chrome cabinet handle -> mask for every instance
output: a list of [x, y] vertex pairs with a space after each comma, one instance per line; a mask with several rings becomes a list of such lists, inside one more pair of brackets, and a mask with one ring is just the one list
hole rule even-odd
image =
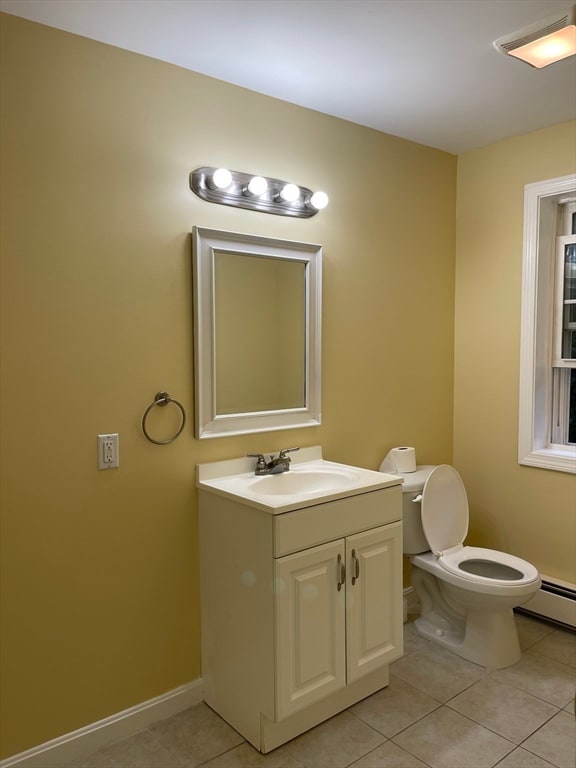
[[339, 574], [339, 579], [337, 583], [337, 590], [341, 591], [342, 587], [345, 583], [346, 575], [346, 570], [345, 565], [340, 554], [337, 557], [337, 563]]
[[360, 562], [358, 558], [354, 549], [353, 549], [351, 554], [353, 567], [353, 575], [351, 581], [352, 585], [354, 585], [358, 579], [360, 574]]

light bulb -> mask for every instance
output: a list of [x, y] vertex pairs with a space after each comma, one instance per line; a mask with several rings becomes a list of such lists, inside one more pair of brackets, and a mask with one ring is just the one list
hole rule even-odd
[[300, 195], [300, 190], [298, 186], [294, 184], [288, 184], [284, 185], [280, 192], [280, 197], [286, 202], [292, 203], [296, 201]]
[[215, 187], [219, 189], [224, 189], [228, 187], [232, 182], [232, 176], [229, 170], [222, 168], [218, 168], [212, 176], [212, 182]]
[[267, 190], [268, 184], [265, 178], [260, 176], [254, 176], [250, 181], [247, 188], [250, 194], [256, 196], [260, 196], [264, 194]]
[[329, 200], [328, 195], [322, 191], [318, 191], [311, 195], [309, 202], [311, 206], [317, 210], [321, 210], [325, 208], [328, 204]]

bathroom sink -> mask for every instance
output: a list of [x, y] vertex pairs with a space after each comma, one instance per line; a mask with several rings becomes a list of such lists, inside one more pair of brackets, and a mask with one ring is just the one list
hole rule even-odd
[[202, 490], [217, 494], [275, 514], [357, 494], [401, 484], [402, 478], [398, 476], [324, 460], [320, 446], [303, 448], [293, 457], [289, 470], [280, 474], [255, 476], [255, 459], [243, 458], [197, 465], [197, 487]]
[[257, 494], [268, 495], [287, 495], [317, 493], [333, 491], [348, 488], [358, 480], [358, 472], [343, 468], [319, 467], [312, 469], [305, 466], [297, 466], [289, 471], [281, 474], [258, 477], [248, 483], [250, 490]]

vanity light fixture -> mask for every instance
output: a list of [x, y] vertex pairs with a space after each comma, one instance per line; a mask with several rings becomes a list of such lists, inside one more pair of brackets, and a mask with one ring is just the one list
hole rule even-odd
[[224, 168], [219, 168], [214, 170], [214, 173], [207, 179], [207, 183], [210, 188], [213, 189], [225, 190], [232, 184], [232, 176], [228, 170]]
[[320, 191], [314, 192], [307, 188], [282, 180], [214, 167], [199, 167], [190, 174], [190, 186], [193, 192], [206, 201], [280, 215], [309, 218], [315, 215], [328, 204], [328, 195]]
[[327, 194], [322, 191], [317, 191], [311, 195], [307, 203], [309, 205], [317, 210], [321, 210], [325, 208], [328, 204], [329, 200]]
[[496, 40], [493, 44], [498, 51], [524, 61], [533, 67], [540, 69], [576, 54], [576, 4], [568, 10], [551, 15], [535, 23]]
[[268, 186], [268, 182], [264, 177], [260, 176], [253, 176], [245, 189], [247, 193], [256, 196], [254, 197], [259, 197], [264, 194], [267, 190]]
[[291, 183], [286, 183], [281, 189], [277, 197], [287, 203], [293, 203], [297, 201], [300, 196], [300, 191], [299, 187]]

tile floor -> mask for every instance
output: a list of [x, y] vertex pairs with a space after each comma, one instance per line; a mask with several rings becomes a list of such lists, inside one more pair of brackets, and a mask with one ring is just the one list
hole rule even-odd
[[467, 662], [418, 636], [411, 622], [405, 625], [405, 656], [391, 666], [391, 685], [265, 756], [259, 753], [207, 706], [202, 703], [74, 763], [70, 768], [265, 768], [492, 768], [574, 768], [576, 764], [576, 728], [574, 715], [576, 680], [576, 635], [526, 616], [516, 615], [523, 656], [517, 664], [504, 670], [489, 670]]

